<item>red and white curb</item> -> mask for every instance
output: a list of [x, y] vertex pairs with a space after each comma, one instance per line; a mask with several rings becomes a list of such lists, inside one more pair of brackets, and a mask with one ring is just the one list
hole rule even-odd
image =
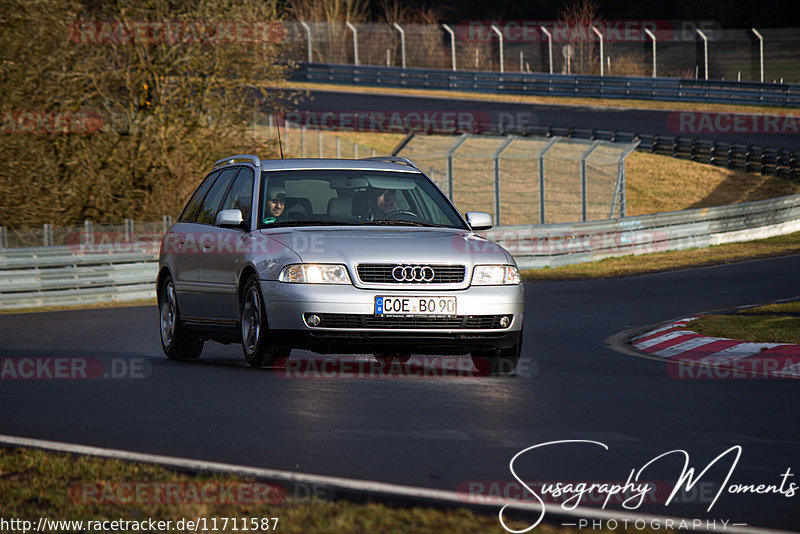
[[800, 378], [800, 345], [773, 343], [758, 343], [722, 338], [704, 336], [686, 328], [686, 324], [699, 317], [695, 316], [677, 320], [633, 338], [630, 342], [634, 348], [649, 355], [667, 360], [678, 364], [669, 368], [669, 374], [674, 378], [696, 379], [711, 378]]

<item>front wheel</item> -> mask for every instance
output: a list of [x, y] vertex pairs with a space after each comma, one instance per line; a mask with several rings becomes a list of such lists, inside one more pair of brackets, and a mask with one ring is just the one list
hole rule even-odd
[[195, 336], [181, 324], [180, 316], [174, 284], [170, 276], [167, 276], [162, 285], [159, 300], [159, 318], [162, 349], [167, 358], [177, 360], [196, 360], [201, 354], [204, 344], [204, 340]]
[[264, 306], [264, 302], [257, 279], [254, 274], [248, 279], [241, 302], [241, 322], [243, 353], [248, 364], [255, 368], [263, 368], [272, 366], [278, 358], [288, 357], [290, 351], [286, 349], [280, 349], [273, 344], [269, 331]]
[[494, 376], [512, 373], [515, 369], [520, 358], [522, 341], [521, 336], [512, 347], [505, 349], [492, 349], [483, 351], [473, 352], [471, 356], [473, 363], [480, 373]]

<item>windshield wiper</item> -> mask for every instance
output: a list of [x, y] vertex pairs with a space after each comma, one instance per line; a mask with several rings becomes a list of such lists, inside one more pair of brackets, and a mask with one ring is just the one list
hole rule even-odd
[[401, 226], [431, 227], [438, 228], [452, 228], [450, 227], [433, 223], [427, 223], [415, 221], [401, 220], [375, 220], [373, 221], [365, 221], [358, 224], [361, 225], [378, 225]]
[[261, 229], [267, 229], [281, 227], [310, 226], [341, 226], [351, 224], [338, 221], [312, 220], [300, 220], [298, 221], [287, 221], [277, 222], [270, 224], [262, 224]]

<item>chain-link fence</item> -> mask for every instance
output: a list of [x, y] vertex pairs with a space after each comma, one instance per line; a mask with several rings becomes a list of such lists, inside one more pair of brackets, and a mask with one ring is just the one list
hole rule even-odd
[[491, 212], [497, 225], [522, 225], [600, 220], [625, 215], [625, 159], [638, 143], [615, 143], [551, 137], [483, 136], [465, 134], [460, 136], [414, 136], [398, 154], [410, 158], [438, 184], [462, 212], [473, 210]]
[[[495, 25], [496, 31], [487, 23], [478, 22], [454, 26], [441, 25], [352, 23], [310, 23], [284, 21], [286, 42], [296, 44], [287, 53], [292, 60], [317, 62], [469, 70], [595, 74], [603, 74], [621, 76], [650, 76], [716, 79], [775, 82], [800, 82], [800, 57], [795, 53], [800, 44], [800, 28], [725, 30], [694, 22], [640, 21], [599, 21], [593, 27], [571, 26], [551, 21], [504, 21]], [[503, 36], [501, 45], [497, 31]]]

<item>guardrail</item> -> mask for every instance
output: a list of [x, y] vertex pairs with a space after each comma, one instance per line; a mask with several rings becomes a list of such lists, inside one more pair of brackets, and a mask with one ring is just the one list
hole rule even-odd
[[526, 95], [623, 99], [765, 105], [783, 107], [800, 107], [800, 84], [786, 84], [676, 78], [656, 78], [533, 73], [502, 73], [496, 72], [369, 66], [300, 62], [288, 77], [293, 81], [385, 87], [392, 87]]
[[92, 303], [134, 300], [154, 297], [157, 272], [158, 243], [135, 243], [121, 251], [119, 246], [101, 246], [95, 247], [79, 246], [29, 247], [0, 250], [0, 309], [20, 309], [42, 306], [65, 306]]
[[780, 198], [719, 207], [697, 209], [585, 223], [498, 227], [483, 233], [489, 238], [506, 248], [514, 256], [520, 267], [525, 269], [550, 267], [594, 261], [610, 257], [677, 250], [765, 238], [800, 231], [800, 194]]
[[[800, 231], [800, 194], [775, 199], [718, 207], [582, 223], [498, 227], [482, 233], [509, 250], [523, 269], [550, 267], [587, 262], [617, 256], [676, 250], [764, 238]], [[136, 249], [117, 252], [118, 248], [37, 247], [0, 250], [0, 309], [21, 309], [40, 306], [67, 305], [130, 300], [154, 297], [157, 272], [157, 243], [148, 244], [136, 243]]]

